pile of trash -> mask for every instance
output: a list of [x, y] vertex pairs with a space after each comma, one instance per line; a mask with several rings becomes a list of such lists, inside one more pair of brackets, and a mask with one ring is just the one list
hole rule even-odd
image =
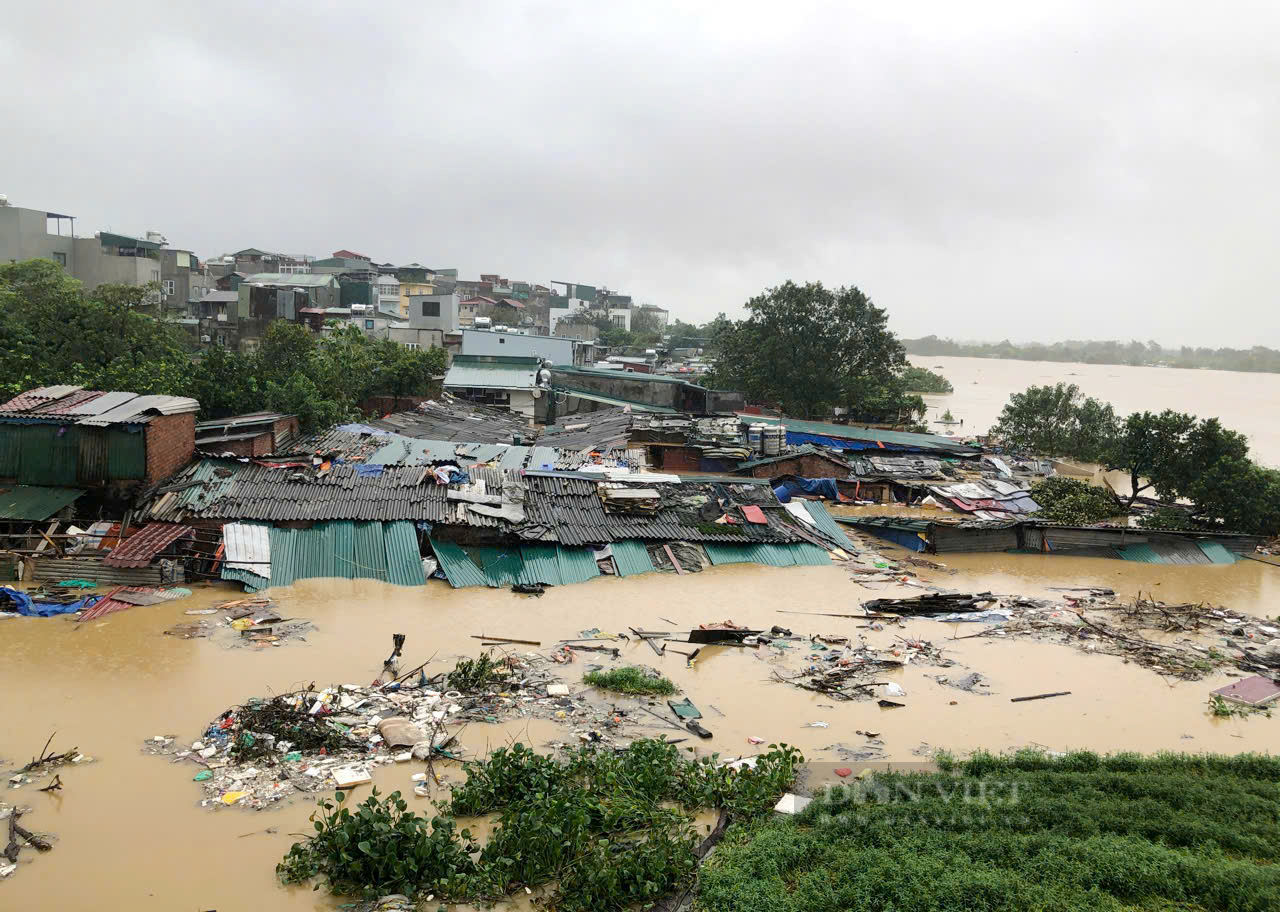
[[[905, 705], [896, 699], [906, 695], [901, 686], [893, 681], [876, 680], [885, 672], [897, 670], [913, 663], [949, 667], [956, 663], [942, 655], [942, 650], [926, 640], [898, 637], [900, 644], [886, 649], [873, 649], [859, 636], [857, 645], [845, 636], [816, 635], [810, 638], [807, 651], [798, 653], [802, 666], [799, 672], [787, 675], [775, 670], [774, 680], [844, 701], [876, 699], [882, 708], [895, 708]], [[775, 640], [770, 645], [776, 650], [786, 648], [786, 644]], [[883, 630], [883, 624], [870, 625]], [[796, 642], [799, 637], [785, 638]]]
[[[211, 608], [187, 610], [186, 615], [210, 615], [216, 618], [180, 623], [166, 630], [165, 634], [187, 639], [219, 637], [223, 645], [229, 648], [247, 648], [258, 649], [278, 646], [295, 641], [305, 642], [306, 635], [316, 629], [314, 624], [308, 620], [299, 618], [281, 618], [273, 601], [265, 597], [251, 597], [221, 603]], [[229, 631], [229, 635], [221, 635], [218, 631]]]
[[142, 751], [191, 765], [204, 793], [201, 806], [211, 808], [233, 806], [260, 810], [296, 794], [346, 788], [371, 781], [373, 770], [379, 765], [464, 759], [467, 751], [456, 740], [469, 723], [499, 723], [515, 717], [536, 717], [574, 723], [601, 713], [568, 695], [570, 689], [551, 673], [552, 661], [535, 653], [460, 660], [454, 671], [428, 678], [420, 668], [385, 684], [312, 686], [269, 698], [253, 699], [225, 711], [196, 739], [186, 742], [173, 735], [158, 735], [143, 743]]
[[[1000, 603], [1011, 612], [1008, 620], [980, 634], [994, 637], [1025, 636], [1068, 644], [1084, 651], [1119, 656], [1164, 675], [1195, 681], [1226, 667], [1276, 677], [1280, 669], [1280, 624], [1205, 603], [1168, 604], [1141, 596], [1128, 603], [1117, 603], [1098, 593], [1069, 596], [1060, 601], [1027, 599], [1005, 599]], [[1158, 642], [1144, 634], [1155, 633], [1163, 636]]]

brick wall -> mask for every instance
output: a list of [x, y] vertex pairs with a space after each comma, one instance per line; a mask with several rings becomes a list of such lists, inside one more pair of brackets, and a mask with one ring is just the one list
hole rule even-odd
[[[276, 442], [283, 442], [286, 437], [290, 435], [296, 435], [299, 431], [299, 422], [296, 416], [289, 415], [282, 418], [274, 422], [272, 435], [273, 439], [270, 445], [274, 449]], [[273, 450], [269, 449], [260, 453], [255, 453], [255, 455], [263, 455]]]
[[799, 457], [766, 464], [754, 467], [751, 471], [752, 476], [758, 478], [774, 478], [789, 474], [807, 478], [848, 478], [849, 470], [818, 455], [807, 454]]
[[146, 482], [150, 483], [166, 479], [187, 464], [191, 459], [194, 451], [195, 429], [195, 413], [163, 415], [153, 418], [146, 426]]

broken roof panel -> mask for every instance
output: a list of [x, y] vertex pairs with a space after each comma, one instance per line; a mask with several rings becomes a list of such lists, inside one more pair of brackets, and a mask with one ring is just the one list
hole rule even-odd
[[138, 568], [147, 566], [163, 550], [179, 540], [192, 535], [194, 530], [188, 526], [170, 523], [154, 522], [148, 524], [128, 538], [110, 552], [103, 560], [103, 565], [121, 568]]
[[72, 503], [83, 494], [84, 490], [67, 488], [26, 485], [0, 486], [0, 519], [8, 519], [38, 521], [45, 520]]
[[119, 423], [140, 423], [148, 419], [151, 412], [166, 415], [198, 412], [199, 404], [194, 398], [158, 395], [135, 396], [136, 397], [116, 407], [97, 414], [81, 418], [77, 423], [92, 426], [106, 426]]
[[83, 388], [73, 385], [57, 385], [37, 388], [19, 394], [0, 406], [0, 412], [26, 412], [62, 398]]

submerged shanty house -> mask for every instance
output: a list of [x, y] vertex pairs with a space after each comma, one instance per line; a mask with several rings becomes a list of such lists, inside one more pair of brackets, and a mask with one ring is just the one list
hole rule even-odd
[[[78, 538], [69, 525], [119, 527], [111, 522], [93, 523], [104, 516], [121, 519], [133, 495], [145, 485], [161, 482], [188, 463], [194, 450], [195, 414], [199, 406], [194, 399], [116, 391], [96, 391], [68, 385], [31, 389], [0, 406], [0, 546], [24, 557], [34, 579], [65, 579], [81, 577], [116, 581], [117, 570], [105, 570], [100, 552], [107, 534]], [[148, 560], [131, 566], [128, 576], [136, 582], [160, 581], [162, 568], [151, 568]], [[58, 559], [72, 546], [78, 551], [76, 560]]]
[[278, 452], [289, 444], [299, 433], [299, 422], [296, 416], [272, 412], [258, 412], [199, 422], [195, 425], [195, 445], [197, 450], [203, 453], [249, 457], [261, 456]]
[[935, 554], [993, 552], [1111, 558], [1146, 563], [1195, 565], [1232, 564], [1264, 542], [1261, 537], [1231, 532], [1152, 530], [1122, 526], [1073, 526], [1032, 519], [936, 521], [924, 519], [890, 516], [840, 517], [843, 524], [915, 551]]
[[[140, 519], [218, 531], [226, 552], [218, 573], [256, 589], [310, 577], [374, 578], [401, 584], [420, 584], [438, 568], [453, 586], [552, 585], [658, 570], [688, 572], [723, 563], [752, 562], [783, 566], [829, 564], [831, 551], [849, 552], [851, 545], [820, 504], [780, 504], [767, 483], [745, 478], [686, 477], [649, 473], [625, 459], [596, 460], [592, 444], [581, 448], [414, 438], [365, 426], [347, 426], [308, 443], [316, 458], [304, 460], [283, 455], [258, 460], [205, 459], [195, 463], [139, 507]], [[552, 437], [578, 443], [589, 429], [564, 427]]]
[[164, 479], [188, 463], [194, 451], [196, 399], [162, 395], [141, 395], [131, 392], [86, 390], [79, 386], [67, 385], [32, 389], [0, 405], [0, 480], [24, 484], [83, 488], [155, 482]]

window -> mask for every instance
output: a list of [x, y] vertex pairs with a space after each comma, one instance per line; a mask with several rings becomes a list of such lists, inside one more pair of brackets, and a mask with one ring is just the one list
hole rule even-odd
[[402, 344], [406, 349], [416, 351], [420, 349], [419, 343], [415, 342], [407, 342]]
[[374, 329], [374, 320], [370, 319], [366, 319], [364, 322], [365, 326], [365, 329], [370, 330]]
[[422, 317], [440, 317], [440, 301], [422, 301]]
[[165, 296], [172, 296], [175, 292], [175, 280], [169, 279], [171, 280], [164, 280], [162, 284], [163, 288], [163, 292]]
[[53, 259], [61, 266], [65, 268], [67, 265], [67, 255], [63, 252], [53, 252]]

